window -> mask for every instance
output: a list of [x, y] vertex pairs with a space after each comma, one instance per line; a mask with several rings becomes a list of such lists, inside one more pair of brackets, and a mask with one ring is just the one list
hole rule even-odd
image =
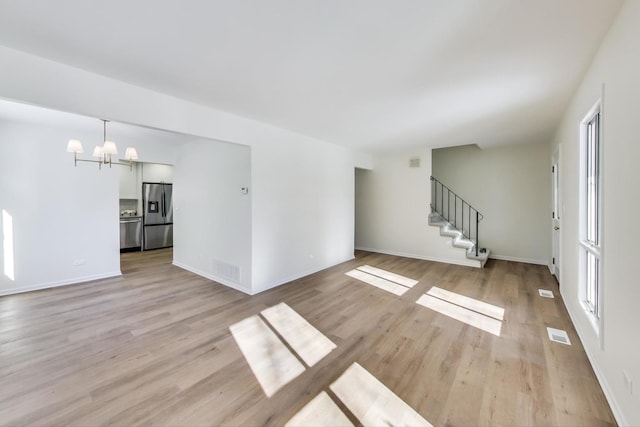
[[601, 292], [601, 203], [601, 119], [600, 106], [598, 103], [582, 122], [581, 155], [582, 166], [581, 171], [581, 220], [580, 241], [583, 252], [580, 268], [581, 287], [580, 298], [586, 309], [591, 315], [597, 329], [597, 324], [601, 316], [600, 296]]
[[587, 192], [586, 197], [587, 201], [586, 212], [586, 221], [587, 225], [586, 236], [586, 241], [593, 246], [599, 246], [599, 225], [598, 221], [599, 217], [598, 213], [599, 207], [599, 165], [600, 161], [599, 150], [599, 123], [600, 115], [598, 111], [587, 124], [586, 135], [586, 176]]

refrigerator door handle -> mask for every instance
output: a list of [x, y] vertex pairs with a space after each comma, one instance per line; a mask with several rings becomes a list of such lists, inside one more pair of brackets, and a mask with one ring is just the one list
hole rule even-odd
[[163, 190], [162, 197], [162, 214], [163, 218], [166, 218], [166, 196]]

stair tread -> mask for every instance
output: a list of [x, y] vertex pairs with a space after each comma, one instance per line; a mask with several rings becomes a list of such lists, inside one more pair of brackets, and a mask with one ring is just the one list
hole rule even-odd
[[428, 221], [429, 225], [440, 227], [440, 235], [444, 237], [449, 237], [453, 239], [453, 246], [460, 249], [465, 249], [466, 259], [478, 261], [480, 262], [480, 268], [484, 267], [489, 257], [490, 249], [486, 248], [484, 253], [479, 252], [477, 257], [475, 253], [475, 242], [472, 240], [464, 236], [464, 234], [439, 214], [435, 212], [429, 213]]
[[484, 267], [489, 257], [490, 253], [490, 249], [486, 248], [486, 252], [482, 253], [479, 252], [477, 256], [475, 254], [475, 249], [468, 251], [467, 252], [466, 257], [469, 259], [477, 260], [481, 262], [481, 267]]

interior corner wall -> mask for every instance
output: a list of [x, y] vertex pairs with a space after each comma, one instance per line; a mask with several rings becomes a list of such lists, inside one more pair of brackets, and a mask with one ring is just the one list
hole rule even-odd
[[[69, 130], [12, 122], [1, 121], [0, 126], [0, 209], [12, 218], [10, 222], [0, 221], [4, 243], [0, 249], [0, 295], [68, 284], [112, 276], [120, 274], [119, 247], [118, 170], [105, 168], [101, 171], [85, 165], [73, 166], [73, 157], [64, 150], [70, 135], [89, 141], [94, 135], [78, 133], [74, 128]], [[4, 273], [13, 269], [13, 279]]]
[[253, 274], [260, 279], [255, 281], [252, 292], [257, 293], [292, 280], [354, 258], [354, 157], [350, 151], [342, 147], [318, 144], [306, 141], [294, 141], [278, 140], [266, 145], [252, 146], [252, 155], [253, 253]]
[[174, 168], [174, 228], [174, 264], [201, 275], [247, 293], [251, 293], [251, 199], [249, 194], [244, 194], [241, 188], [248, 188], [251, 180], [250, 160], [250, 148], [246, 146], [202, 139], [197, 139], [192, 142], [184, 145]]
[[0, 46], [0, 67], [4, 76], [0, 81], [0, 97], [94, 117], [104, 117], [113, 121], [134, 124], [243, 145], [251, 146], [251, 183], [249, 187], [252, 207], [252, 264], [251, 271], [252, 293], [259, 292], [301, 276], [353, 258], [354, 238], [354, 167], [357, 160], [353, 151], [327, 142], [311, 138], [283, 129], [139, 87], [12, 49]]
[[548, 143], [539, 143], [486, 148], [470, 145], [437, 149], [433, 150], [433, 175], [445, 185], [481, 212], [484, 217], [480, 224], [480, 238], [481, 246], [491, 249], [491, 257], [495, 258], [539, 264], [550, 265], [550, 232], [551, 156]]
[[[451, 238], [441, 237], [439, 227], [429, 226], [428, 221], [431, 192], [430, 184], [431, 166], [431, 149], [422, 149], [374, 155], [372, 170], [356, 169], [356, 177], [355, 216], [356, 220], [355, 239], [357, 249], [462, 265], [474, 265], [466, 257], [463, 249], [453, 247]], [[409, 166], [409, 159], [420, 158], [420, 167], [413, 168]]]
[[[560, 257], [561, 265], [560, 289], [567, 308], [604, 391], [620, 425], [640, 425], [640, 328], [640, 311], [637, 306], [640, 298], [638, 251], [638, 235], [634, 218], [640, 210], [638, 162], [640, 158], [640, 142], [638, 138], [638, 100], [640, 96], [640, 57], [637, 45], [640, 38], [640, 2], [629, 1], [624, 3], [616, 20], [611, 27], [571, 103], [553, 140], [552, 152], [559, 147], [561, 153], [560, 176], [561, 194]], [[602, 303], [602, 337], [596, 334], [579, 299], [580, 280], [579, 271], [580, 247], [578, 243], [579, 231], [580, 122], [601, 97], [603, 102], [601, 113], [602, 133], [602, 249], [603, 256], [601, 293]], [[625, 383], [625, 373], [633, 383], [632, 391]]]

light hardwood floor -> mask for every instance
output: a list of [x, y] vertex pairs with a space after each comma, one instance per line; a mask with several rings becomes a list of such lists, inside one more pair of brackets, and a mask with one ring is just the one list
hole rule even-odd
[[[616, 425], [612, 415], [559, 295], [556, 283], [544, 266], [490, 260], [484, 270], [363, 252], [356, 253], [356, 259], [252, 297], [171, 266], [171, 250], [123, 254], [121, 277], [0, 298], [0, 425], [164, 425], [283, 425], [322, 391], [330, 393], [329, 386], [354, 363], [358, 363], [434, 426], [510, 425]], [[284, 301], [338, 347], [267, 399], [228, 329], [231, 325]], [[442, 315], [415, 303], [432, 285], [506, 309], [499, 337]], [[400, 297], [344, 275], [364, 263], [420, 281]], [[567, 330], [573, 346], [549, 342], [546, 326]], [[556, 299], [538, 297], [538, 288], [553, 289]]]

